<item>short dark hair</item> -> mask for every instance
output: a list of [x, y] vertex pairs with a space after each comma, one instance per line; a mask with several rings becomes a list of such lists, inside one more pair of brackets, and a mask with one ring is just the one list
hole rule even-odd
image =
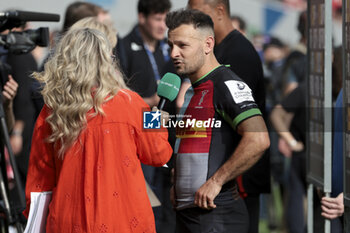
[[213, 30], [214, 29], [214, 25], [212, 20], [210, 16], [200, 11], [191, 9], [181, 9], [176, 11], [170, 12], [168, 13], [166, 19], [166, 24], [169, 29], [169, 31], [173, 30], [182, 25], [185, 24], [193, 25], [195, 29], [196, 28], [209, 28]]
[[165, 13], [169, 11], [171, 7], [171, 3], [170, 0], [139, 0], [138, 3], [138, 13], [141, 13], [147, 16], [152, 13], [156, 13], [154, 14], [161, 13]]
[[63, 25], [63, 30], [64, 32], [68, 30], [74, 23], [86, 17], [92, 17], [97, 16], [99, 13], [104, 12], [108, 12], [99, 6], [91, 3], [78, 1], [71, 4], [66, 8], [64, 24]]
[[284, 43], [278, 38], [276, 37], [266, 37], [265, 40], [265, 42], [263, 46], [263, 51], [264, 51], [269, 48], [272, 47], [281, 48], [281, 49], [285, 47]]
[[233, 15], [229, 18], [231, 18], [231, 20], [233, 20], [237, 21], [239, 25], [239, 29], [245, 31], [246, 29], [246, 23], [243, 19], [243, 18], [237, 15]]

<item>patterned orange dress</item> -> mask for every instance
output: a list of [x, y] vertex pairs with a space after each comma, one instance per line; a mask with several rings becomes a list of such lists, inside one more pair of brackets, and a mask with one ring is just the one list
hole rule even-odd
[[103, 105], [105, 116], [97, 116], [88, 121], [87, 127], [80, 135], [76, 143], [66, 152], [63, 160], [57, 157], [57, 153], [52, 144], [44, 141], [50, 134], [50, 127], [45, 120], [51, 111], [45, 106], [39, 116], [36, 123], [32, 143], [26, 189], [27, 208], [23, 213], [28, 217], [30, 202], [30, 192], [53, 191], [52, 199], [49, 208], [49, 214], [47, 219], [46, 232], [51, 233], [59, 232], [66, 233], [87, 232], [91, 233], [108, 232], [124, 233], [133, 232], [155, 232], [154, 215], [146, 191], [145, 182], [141, 168], [140, 162], [148, 165], [161, 166], [171, 158], [172, 150], [167, 140], [168, 135], [165, 129], [150, 132], [142, 129], [142, 112], [149, 109], [140, 96], [130, 90], [122, 90], [117, 93], [115, 97]]

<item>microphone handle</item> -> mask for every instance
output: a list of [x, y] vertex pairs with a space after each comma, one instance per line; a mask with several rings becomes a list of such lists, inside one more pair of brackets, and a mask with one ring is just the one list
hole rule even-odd
[[167, 99], [162, 97], [161, 97], [160, 101], [158, 105], [158, 109], [161, 110], [163, 110], [164, 107]]

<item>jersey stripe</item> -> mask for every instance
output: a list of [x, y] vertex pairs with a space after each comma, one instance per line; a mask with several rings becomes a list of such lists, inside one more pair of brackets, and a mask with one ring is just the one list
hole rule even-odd
[[237, 125], [244, 120], [250, 117], [257, 115], [262, 115], [260, 110], [257, 108], [252, 108], [254, 109], [250, 109], [244, 112], [243, 112], [237, 116], [236, 117], [233, 121], [233, 124], [235, 130], [237, 126]]

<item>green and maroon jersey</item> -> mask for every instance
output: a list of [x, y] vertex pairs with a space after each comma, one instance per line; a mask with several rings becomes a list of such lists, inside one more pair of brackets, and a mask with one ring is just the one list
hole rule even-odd
[[[177, 138], [175, 146], [175, 185], [177, 205], [177, 209], [189, 208], [194, 206], [194, 197], [195, 193], [230, 157], [233, 153], [239, 142], [240, 138], [236, 131], [238, 125], [243, 121], [253, 116], [262, 115], [253, 98], [252, 92], [248, 85], [243, 81], [229, 69], [224, 66], [219, 66], [195, 82], [185, 95], [185, 102], [179, 114], [178, 121], [183, 121], [182, 127], [177, 126], [176, 133]], [[215, 204], [224, 204], [239, 196], [238, 194], [235, 181], [230, 181], [224, 185], [220, 193], [215, 200]]]

